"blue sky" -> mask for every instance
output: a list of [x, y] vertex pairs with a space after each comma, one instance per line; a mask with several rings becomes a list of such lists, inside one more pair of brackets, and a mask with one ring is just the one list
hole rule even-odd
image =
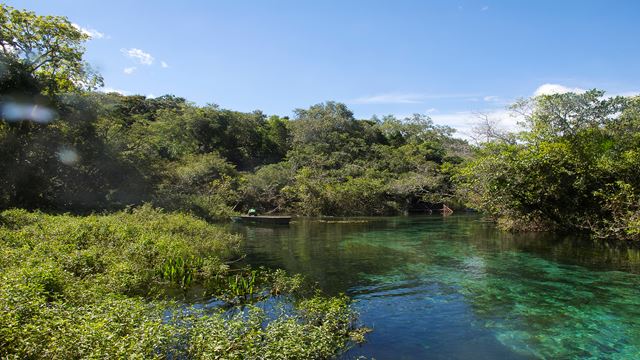
[[517, 98], [544, 92], [601, 88], [613, 94], [633, 94], [640, 90], [640, 1], [543, 0], [425, 1], [109, 1], [52, 0], [48, 1], [7, 1], [10, 6], [32, 10], [40, 14], [63, 15], [95, 36], [87, 45], [86, 59], [105, 77], [106, 87], [127, 93], [157, 96], [169, 93], [184, 97], [199, 104], [216, 103], [223, 107], [243, 111], [262, 110], [268, 114], [291, 115], [292, 110], [328, 100], [344, 102], [362, 119], [373, 115], [427, 113], [437, 122], [452, 125], [465, 133], [476, 119], [473, 113], [482, 112], [497, 118], [505, 118], [504, 107]]

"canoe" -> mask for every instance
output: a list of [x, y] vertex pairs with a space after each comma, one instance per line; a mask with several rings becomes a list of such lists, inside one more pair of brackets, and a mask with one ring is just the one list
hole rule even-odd
[[244, 215], [240, 216], [235, 216], [231, 219], [236, 222], [246, 223], [265, 224], [288, 225], [292, 217], [290, 216], [255, 216]]

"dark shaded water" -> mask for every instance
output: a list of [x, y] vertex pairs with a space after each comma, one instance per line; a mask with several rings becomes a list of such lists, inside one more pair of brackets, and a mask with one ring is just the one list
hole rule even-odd
[[563, 238], [546, 235], [514, 235], [501, 232], [473, 215], [445, 217], [434, 216], [349, 219], [361, 222], [343, 222], [303, 219], [284, 227], [259, 227], [235, 225], [235, 230], [245, 235], [249, 264], [283, 268], [292, 273], [303, 273], [331, 294], [344, 292], [353, 298], [363, 324], [375, 330], [368, 336], [368, 342], [349, 351], [344, 358], [356, 358], [361, 355], [378, 359], [466, 359], [585, 358], [640, 359], [640, 252], [632, 249], [622, 249], [586, 239]]

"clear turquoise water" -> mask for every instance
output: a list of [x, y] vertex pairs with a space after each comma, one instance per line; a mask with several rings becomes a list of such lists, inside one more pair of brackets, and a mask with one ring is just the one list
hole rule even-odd
[[342, 357], [350, 359], [362, 355], [379, 359], [524, 359], [529, 358], [570, 359], [575, 358], [640, 359], [640, 252], [583, 239], [542, 235], [515, 235], [502, 232], [472, 216], [461, 215], [443, 218], [437, 216], [358, 219], [367, 222], [349, 223], [324, 222], [312, 219], [299, 220], [288, 227], [248, 227], [235, 225], [235, 230], [246, 235], [245, 249], [250, 264], [284, 268], [293, 273], [303, 273], [330, 294], [344, 292], [353, 298], [363, 325], [373, 328], [366, 344], [353, 348]]

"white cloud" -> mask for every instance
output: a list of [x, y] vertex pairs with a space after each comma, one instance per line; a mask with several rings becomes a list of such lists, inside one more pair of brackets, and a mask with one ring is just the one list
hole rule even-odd
[[129, 75], [134, 73], [137, 68], [135, 67], [127, 67], [123, 69], [123, 73]]
[[117, 89], [109, 87], [102, 87], [104, 88], [100, 88], [98, 91], [105, 93], [117, 93], [124, 96], [132, 94], [131, 93], [131, 92], [124, 90]]
[[140, 49], [134, 48], [130, 48], [132, 49], [121, 49], [121, 51], [124, 55], [137, 61], [141, 64], [144, 65], [152, 65], [155, 59], [154, 58], [151, 54], [147, 53]]
[[[570, 87], [559, 84], [546, 83], [538, 87], [535, 91], [533, 95], [534, 96], [546, 95], [561, 94], [572, 92], [579, 94], [585, 93], [587, 90], [582, 88], [576, 87]], [[640, 91], [625, 91], [621, 92], [619, 91], [617, 92], [609, 92], [605, 93], [605, 98], [610, 98], [618, 96], [631, 97], [640, 95]]]
[[534, 95], [535, 96], [561, 94], [572, 92], [577, 93], [583, 93], [587, 91], [584, 89], [575, 87], [575, 88], [568, 87], [563, 85], [547, 83], [540, 86], [535, 90]]
[[161, 61], [161, 67], [164, 68], [169, 68], [169, 66], [165, 61]]
[[434, 113], [438, 111], [436, 108], [430, 108], [426, 110], [426, 113], [429, 114]]
[[75, 23], [71, 23], [73, 24], [71, 25], [80, 31], [84, 34], [89, 36], [90, 38], [95, 39], [100, 39], [105, 38], [105, 34], [95, 29], [89, 28], [85, 28]]
[[486, 102], [498, 102], [500, 101], [500, 97], [496, 96], [484, 96], [483, 99]]
[[499, 129], [507, 131], [518, 131], [522, 129], [517, 123], [524, 119], [520, 116], [515, 114], [509, 110], [501, 109], [496, 110], [480, 111], [476, 112], [472, 111], [464, 111], [448, 113], [429, 115], [435, 124], [446, 125], [456, 129], [455, 136], [461, 138], [469, 140], [474, 136], [474, 129], [481, 122], [481, 118], [485, 117], [494, 123]]
[[483, 6], [481, 9], [481, 11], [487, 11], [489, 8], [489, 6]]
[[349, 103], [358, 104], [415, 104], [422, 103], [428, 100], [439, 99], [469, 98], [475, 95], [463, 94], [441, 94], [437, 95], [418, 93], [387, 93], [385, 94], [381, 94], [362, 97], [349, 101]]

